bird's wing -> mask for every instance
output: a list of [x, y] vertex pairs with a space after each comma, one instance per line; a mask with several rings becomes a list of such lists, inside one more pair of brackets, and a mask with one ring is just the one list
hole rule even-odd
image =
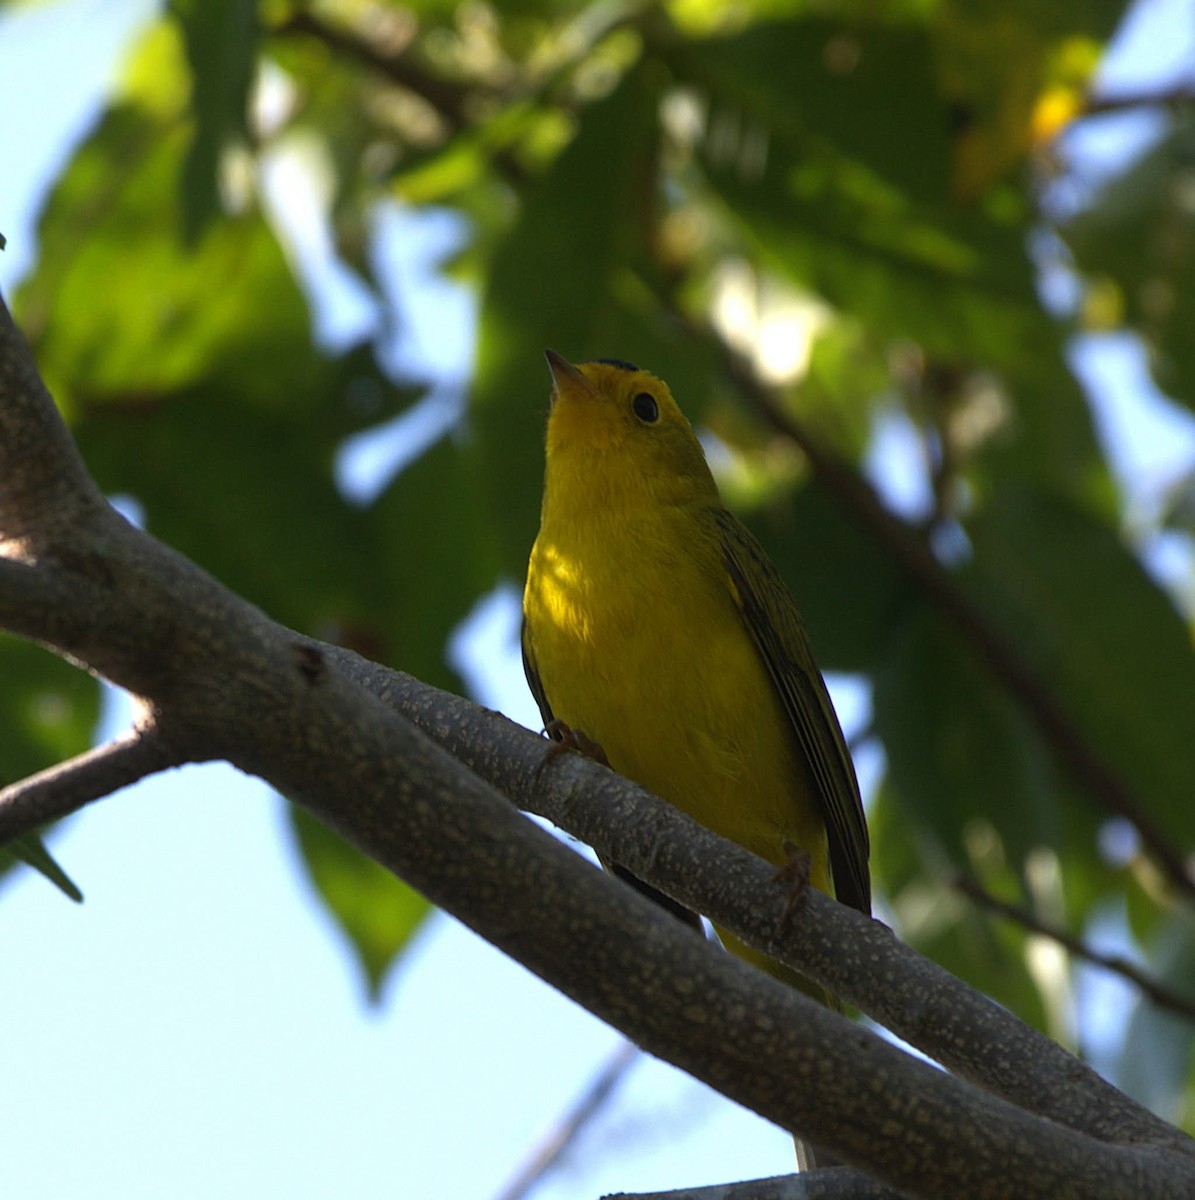
[[553, 723], [554, 717], [536, 665], [528, 623], [525, 617], [521, 627], [521, 647], [523, 666], [526, 679], [538, 707], [545, 729]]
[[734, 600], [778, 693], [808, 768], [827, 831], [832, 872], [837, 900], [870, 914], [869, 836], [852, 760], [798, 611], [787, 586], [758, 541], [737, 518], [723, 508], [712, 509]]

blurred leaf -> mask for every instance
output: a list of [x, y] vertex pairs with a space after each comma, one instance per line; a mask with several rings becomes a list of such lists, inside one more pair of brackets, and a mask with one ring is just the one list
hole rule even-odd
[[[929, 202], [945, 199], [949, 177], [951, 113], [934, 84], [932, 39], [927, 28], [911, 24], [847, 23], [802, 13], [801, 20], [761, 22], [731, 36], [677, 42], [656, 48], [684, 83], [695, 86], [711, 105], [709, 139], [724, 137], [747, 153], [752, 136], [783, 145], [783, 156], [794, 161], [820, 157], [832, 146], [832, 154], [851, 158], [911, 197]], [[739, 124], [740, 131], [713, 129], [720, 120]]]
[[1195, 761], [1189, 753], [1188, 730], [1195, 726], [1195, 658], [1187, 625], [1112, 529], [1054, 495], [1006, 489], [967, 524], [974, 551], [974, 569], [969, 571], [971, 590], [1009, 636], [1037, 674], [1076, 718], [1098, 754], [1123, 776], [1144, 807], [1180, 849], [1195, 844], [1195, 811], [1189, 799], [1195, 792]]
[[458, 439], [444, 436], [403, 470], [378, 500], [372, 515], [377, 545], [386, 549], [374, 566], [384, 594], [392, 606], [386, 618], [392, 650], [387, 658], [396, 666], [438, 686], [461, 690], [460, 681], [446, 663], [445, 647], [451, 631], [498, 578], [493, 522], [478, 494], [478, 482]]
[[871, 803], [868, 814], [872, 845], [872, 877], [877, 888], [886, 897], [903, 941], [994, 999], [1040, 1030], [1046, 1028], [1046, 1006], [1026, 964], [1027, 941], [1021, 930], [1007, 922], [995, 922], [979, 912], [950, 885], [951, 872], [945, 861], [938, 833], [917, 820], [910, 820], [904, 797], [895, 787], [883, 786]]
[[972, 411], [964, 417], [982, 428], [992, 415], [983, 411], [990, 404], [1006, 409], [967, 474], [967, 482], [981, 493], [1011, 487], [1028, 487], [1048, 490], [1113, 519], [1119, 510], [1120, 496], [1096, 436], [1091, 411], [1072, 373], [1066, 368], [1056, 330], [1040, 331], [1047, 340], [1032, 361], [1017, 364], [1006, 385], [1009, 390], [1000, 396], [1001, 386], [989, 377], [986, 381], [987, 396], [981, 396]]
[[[1030, 151], [1055, 133], [1079, 108], [1099, 61], [1103, 44], [1114, 34], [1128, 6], [1124, 0], [1097, 0], [1079, 5], [1060, 0], [1010, 0], [1000, 4], [950, 1], [942, 6], [935, 39], [942, 89], [954, 108], [956, 141], [953, 190], [962, 201], [973, 202], [1023, 163]], [[1060, 97], [1064, 97], [1061, 114], [1057, 110]]]
[[291, 822], [308, 876], [348, 941], [365, 976], [369, 999], [378, 1001], [387, 972], [432, 910], [428, 901], [374, 861], [363, 855], [296, 805], [288, 805]]
[[[214, 224], [192, 250], [182, 240], [177, 186], [184, 144], [177, 134], [163, 137], [150, 113], [124, 107], [108, 114], [57, 189], [42, 221], [43, 260], [18, 298], [59, 399], [75, 415], [74, 431], [95, 478], [107, 492], [131, 493], [145, 507], [149, 528], [280, 620], [318, 636], [370, 628], [375, 657], [388, 655], [385, 626], [392, 600], [377, 595], [375, 563], [389, 552], [366, 536], [367, 517], [340, 494], [334, 481], [334, 454], [343, 438], [392, 416], [410, 396], [391, 386], [365, 350], [329, 361], [312, 346], [308, 310], [272, 232], [256, 212]], [[98, 207], [91, 191], [101, 171], [108, 178]], [[76, 231], [89, 223], [94, 236], [80, 244]]]
[[987, 867], [1006, 861], [1019, 872], [1029, 851], [1037, 844], [1058, 845], [1062, 839], [1049, 766], [1038, 737], [1011, 699], [993, 680], [967, 644], [935, 613], [921, 605], [908, 609], [894, 625], [891, 640], [875, 667], [873, 701], [874, 729], [884, 743], [892, 785], [903, 815], [925, 835], [940, 839], [947, 861], [957, 866], [986, 866], [976, 861], [976, 844], [986, 847], [993, 832], [1000, 843], [985, 852], [996, 857]]
[[56, 886], [69, 898], [79, 903], [83, 902], [83, 893], [51, 856], [40, 838], [35, 835], [27, 835], [12, 842], [0, 849], [0, 876], [15, 862], [21, 862], [34, 869]]
[[789, 585], [808, 628], [819, 665], [824, 670], [856, 672], [869, 670], [888, 643], [895, 625], [914, 598], [909, 583], [891, 559], [857, 523], [815, 483], [800, 488], [785, 505], [773, 505], [741, 515], [764, 544]]
[[471, 421], [491, 502], [503, 506], [504, 562], [508, 570], [521, 576], [538, 523], [538, 483], [542, 476], [542, 449], [548, 389], [542, 351], [550, 347], [576, 361], [594, 357], [623, 355], [607, 331], [619, 321], [614, 290], [627, 259], [635, 259], [643, 234], [640, 215], [656, 204], [655, 119], [658, 90], [642, 70], [631, 70], [610, 96], [587, 109], [577, 135], [543, 178], [528, 189], [517, 223], [499, 244], [483, 299]]
[[[804, 56], [816, 60], [836, 39], [855, 45], [861, 76], [847, 69], [838, 87], [863, 91], [850, 102], [851, 112], [832, 123], [840, 141], [799, 133], [790, 114], [821, 110], [816, 88], [828, 70], [826, 62], [782, 75], [785, 84], [745, 92], [737, 75], [721, 80], [714, 68], [723, 43], [715, 41], [686, 52], [679, 69], [692, 65], [692, 83], [708, 91], [709, 111], [697, 149], [701, 166], [732, 220], [760, 257], [789, 278], [888, 335], [913, 338], [932, 352], [1009, 364], [1027, 360], [1042, 335], [1053, 341], [1051, 326], [1037, 303], [1032, 269], [1024, 250], [1028, 213], [1013, 203], [1000, 214], [950, 208], [939, 184], [948, 169], [945, 107], [924, 80], [910, 96], [911, 111], [903, 107], [910, 83], [898, 84], [901, 57], [923, 38], [907, 29], [876, 26], [862, 32], [816, 23], [810, 36], [804, 22], [764, 27], [770, 37], [801, 42]], [[895, 103], [900, 132], [880, 136]], [[874, 78], [862, 65], [876, 63]]]
[[[1155, 1006], [1144, 996], [1135, 1003], [1122, 1047], [1116, 1082], [1129, 1095], [1166, 1119], [1176, 1120], [1192, 1066], [1192, 1041], [1195, 1036], [1195, 1028], [1190, 1021]], [[1191, 994], [1191, 981], [1195, 976], [1195, 930], [1188, 915], [1176, 911], [1158, 938], [1148, 959], [1147, 970], [1154, 978], [1181, 994]]]
[[1122, 174], [1112, 177], [1085, 209], [1064, 225], [1062, 232], [1074, 255], [1077, 267], [1092, 281], [1087, 317], [1098, 327], [1118, 323], [1121, 317], [1142, 336], [1151, 351], [1150, 366], [1158, 386], [1188, 408], [1195, 408], [1195, 350], [1189, 333], [1195, 321], [1195, 217], [1190, 200], [1192, 164], [1195, 160], [1195, 122], [1188, 117], [1176, 120], [1165, 137]]
[[195, 120], [195, 130], [183, 173], [184, 225], [187, 243], [193, 244], [219, 211], [218, 165], [221, 153], [233, 139], [245, 137], [248, 95], [257, 62], [257, 0], [170, 0], [168, 9], [181, 26], [192, 76], [192, 108]]
[[[333, 475], [333, 454], [340, 437], [361, 424], [354, 397], [364, 389], [388, 411], [397, 396], [378, 376], [367, 353], [328, 363], [308, 351], [308, 386], [291, 392], [282, 406], [257, 406], [246, 393], [216, 380], [175, 394], [167, 405], [91, 406], [76, 423], [75, 432], [94, 477], [107, 492], [131, 493], [145, 506], [147, 527], [279, 620], [310, 634], [338, 639], [340, 631], [382, 625], [387, 601], [377, 595], [375, 563], [389, 551], [368, 535], [368, 518], [339, 493]], [[380, 630], [374, 640], [375, 656], [386, 657], [389, 649]], [[253, 365], [247, 364], [243, 378], [250, 387]]]
[[[6, 718], [0, 743], [0, 785], [15, 782], [89, 748], [99, 715], [99, 684], [93, 677], [37, 646], [0, 633], [0, 709]], [[48, 853], [39, 838], [32, 837], [8, 848], [8, 852], [41, 872], [75, 900], [82, 899], [80, 892]], [[0, 875], [5, 874], [10, 864], [5, 852], [0, 852]]]
[[168, 132], [143, 110], [125, 107], [111, 110], [56, 187], [39, 226], [42, 251], [37, 270], [16, 296], [16, 309], [58, 400], [69, 412], [81, 394], [90, 404], [113, 396], [149, 407], [163, 395], [205, 379], [218, 379], [262, 402], [284, 408], [294, 393], [312, 392], [310, 324], [306, 306], [274, 237], [256, 212], [212, 225], [192, 250], [183, 243], [178, 186], [186, 138], [181, 128]]

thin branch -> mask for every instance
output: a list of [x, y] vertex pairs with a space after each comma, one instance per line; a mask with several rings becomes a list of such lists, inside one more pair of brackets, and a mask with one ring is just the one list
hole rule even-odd
[[1078, 117], [1096, 116], [1150, 108], [1181, 109], [1195, 104], [1195, 93], [1189, 85], [1181, 84], [1159, 91], [1149, 91], [1106, 93], [1088, 96]]
[[306, 9], [298, 9], [268, 29], [275, 36], [306, 36], [318, 41], [332, 51], [356, 60], [395, 84], [417, 95], [433, 108], [454, 132], [466, 124], [465, 105], [473, 89], [430, 73], [417, 63], [411, 55], [386, 53], [356, 34], [337, 28]]
[[499, 1200], [525, 1200], [571, 1148], [595, 1117], [599, 1115], [614, 1091], [640, 1056], [638, 1050], [631, 1042], [623, 1041], [577, 1101], [539, 1145], [500, 1195]]
[[148, 776], [181, 763], [182, 759], [172, 751], [154, 726], [142, 729], [132, 729], [106, 744], [0, 789], [0, 846], [74, 812], [98, 799], [105, 797]]
[[1195, 878], [1183, 857], [1123, 777], [1108, 762], [1059, 701], [1055, 693], [1019, 653], [1011, 640], [978, 608], [924, 540], [888, 510], [867, 482], [780, 406], [775, 396], [728, 347], [723, 346], [725, 367], [743, 396], [772, 426], [802, 450], [820, 483], [872, 536], [984, 660], [991, 672], [1026, 710], [1055, 754], [1105, 811], [1124, 817], [1137, 829], [1144, 844], [1176, 888], [1195, 901]]
[[1183, 996], [1153, 978], [1123, 956], [1101, 953], [1066, 931], [1043, 921], [1027, 908], [999, 899], [986, 890], [974, 877], [959, 873], [952, 882], [956, 890], [990, 911], [1020, 925], [1031, 932], [1053, 940], [1077, 957], [1119, 975], [1134, 985], [1156, 1005], [1169, 1010], [1186, 1020], [1195, 1022], [1195, 1000]]

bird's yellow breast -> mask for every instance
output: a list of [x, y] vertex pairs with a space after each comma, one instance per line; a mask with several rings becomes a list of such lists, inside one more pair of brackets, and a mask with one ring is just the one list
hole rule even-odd
[[707, 827], [775, 863], [786, 862], [795, 846], [811, 854], [814, 885], [831, 892], [825, 834], [786, 716], [736, 606], [712, 522], [703, 522], [701, 507], [664, 504], [630, 512], [581, 509], [559, 513], [547, 506], [530, 562], [524, 605], [527, 632], [539, 677], [554, 715], [602, 744], [613, 768], [681, 808]]

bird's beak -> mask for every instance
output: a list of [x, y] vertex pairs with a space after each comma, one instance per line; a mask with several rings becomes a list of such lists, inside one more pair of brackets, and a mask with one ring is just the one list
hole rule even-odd
[[552, 378], [553, 386], [551, 400], [552, 406], [566, 393], [594, 395], [595, 390], [592, 384], [579, 369], [553, 350], [547, 348], [545, 355]]

